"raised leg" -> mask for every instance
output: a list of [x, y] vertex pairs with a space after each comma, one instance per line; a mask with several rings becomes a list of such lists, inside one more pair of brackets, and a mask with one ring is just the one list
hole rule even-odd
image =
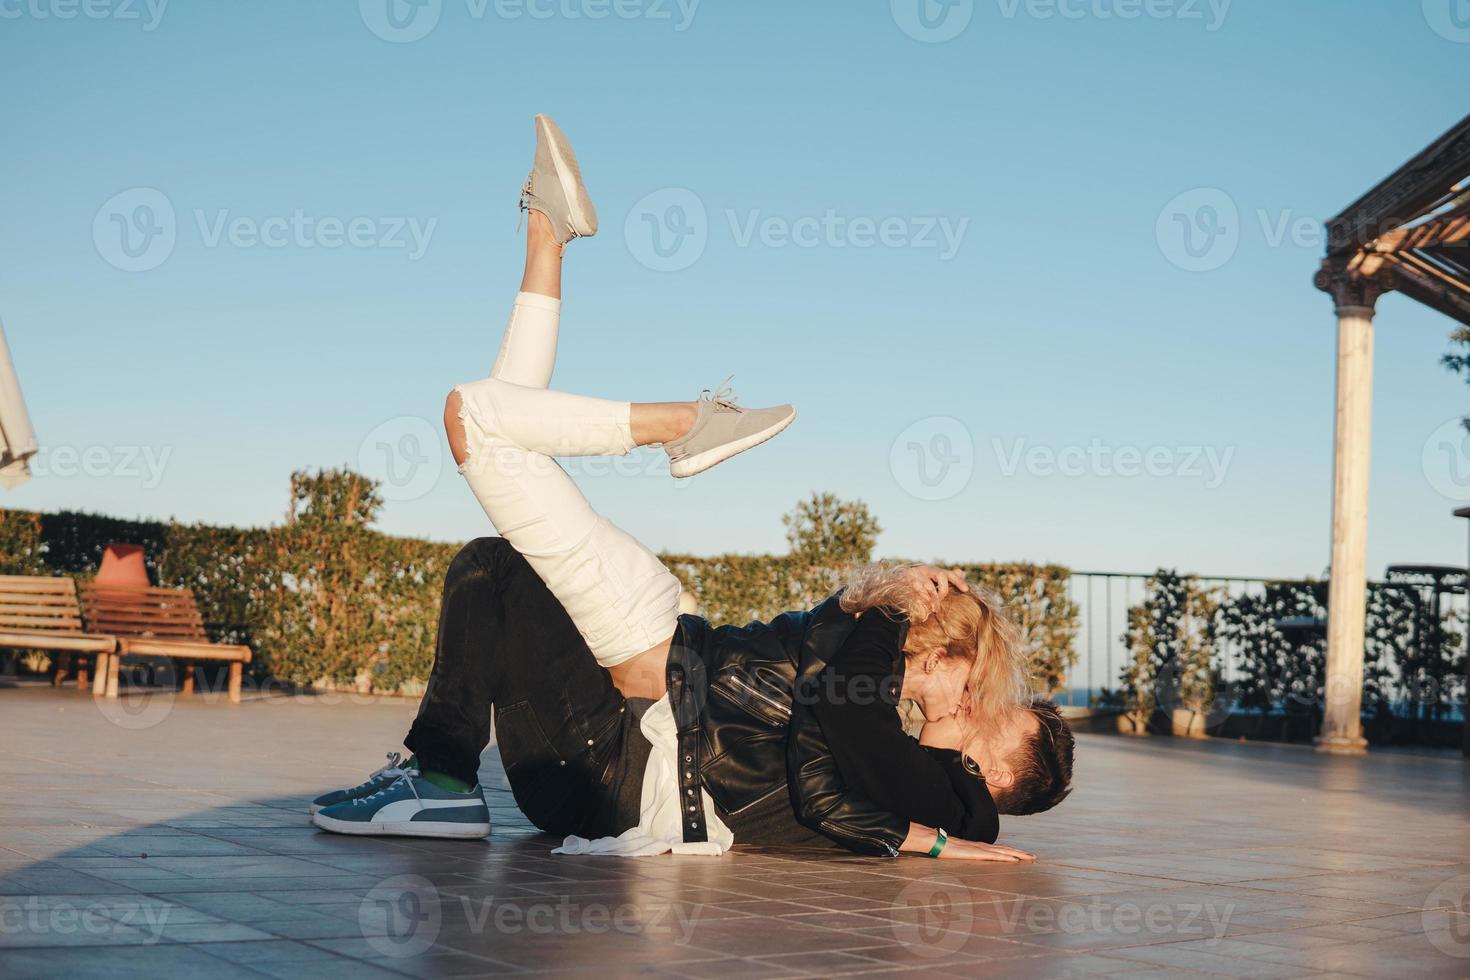
[[527, 560], [563, 606], [602, 666], [611, 667], [668, 644], [677, 621], [680, 584], [651, 551], [591, 509], [582, 492], [552, 457], [558, 455], [622, 455], [641, 443], [677, 438], [693, 424], [695, 406], [674, 404], [639, 405], [546, 390], [555, 358], [561, 284], [561, 251], [544, 216], [533, 210], [527, 236], [527, 258], [521, 292], [490, 378], [460, 386], [446, 399], [445, 422], [451, 449], [462, 473], [497, 529]]

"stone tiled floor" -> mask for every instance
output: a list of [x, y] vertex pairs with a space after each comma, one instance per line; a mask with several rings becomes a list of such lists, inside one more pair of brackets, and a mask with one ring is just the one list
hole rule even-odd
[[0, 977], [474, 976], [540, 972], [610, 976], [765, 977], [913, 972], [935, 976], [1470, 976], [1470, 767], [1457, 759], [1378, 754], [1363, 760], [1326, 759], [1301, 748], [1088, 738], [1079, 741], [1077, 792], [1054, 814], [1011, 820], [1004, 839], [1041, 855], [1035, 866], [1018, 867], [743, 848], [723, 858], [555, 858], [514, 810], [491, 752], [483, 773], [498, 824], [488, 843], [354, 839], [320, 834], [306, 822], [305, 800], [322, 789], [355, 782], [396, 747], [414, 705], [298, 698], [230, 705], [157, 698], [98, 706], [87, 695], [26, 686], [0, 690]]

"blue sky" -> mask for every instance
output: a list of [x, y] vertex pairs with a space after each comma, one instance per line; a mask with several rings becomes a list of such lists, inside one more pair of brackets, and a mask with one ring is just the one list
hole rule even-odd
[[[390, 478], [383, 529], [453, 541], [487, 532], [488, 523], [450, 466], [437, 421], [448, 387], [487, 372], [520, 272], [515, 196], [530, 161], [533, 112], [550, 111], [574, 139], [603, 222], [600, 236], [569, 247], [558, 388], [648, 401], [689, 397], [731, 373], [746, 404], [795, 401], [802, 417], [782, 438], [684, 486], [672, 483], [654, 450], [620, 464], [571, 465], [595, 505], [653, 546], [699, 553], [783, 549], [780, 515], [814, 489], [867, 500], [885, 527], [880, 552], [923, 558], [1035, 560], [1130, 572], [1168, 565], [1210, 574], [1320, 575], [1329, 557], [1334, 331], [1331, 303], [1310, 284], [1322, 250], [1316, 227], [1465, 114], [1470, 17], [1446, 0], [994, 0], [876, 2], [776, 4], [703, 0], [391, 0], [322, 3], [0, 0], [0, 72], [11, 95], [0, 172], [0, 310], [42, 443], [38, 477], [0, 504], [247, 524], [279, 521], [291, 469], [351, 464]], [[1464, 561], [1465, 527], [1449, 511], [1470, 501], [1470, 457], [1447, 423], [1468, 409], [1465, 385], [1438, 365], [1451, 323], [1399, 297], [1386, 298], [1378, 319], [1370, 564]]]

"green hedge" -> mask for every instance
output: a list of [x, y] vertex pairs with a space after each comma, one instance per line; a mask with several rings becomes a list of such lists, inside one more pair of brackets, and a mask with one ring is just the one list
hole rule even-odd
[[[382, 504], [373, 482], [353, 472], [294, 473], [287, 522], [269, 529], [244, 529], [172, 522], [130, 521], [79, 512], [39, 513], [0, 509], [0, 574], [66, 574], [85, 578], [94, 574], [106, 543], [129, 542], [144, 545], [149, 570], [156, 584], [194, 589], [211, 636], [220, 641], [248, 643], [257, 653], [251, 668], [257, 675], [299, 684], [347, 686], [365, 690], [417, 693], [431, 670], [441, 585], [448, 565], [461, 546], [386, 535], [370, 528]], [[868, 556], [859, 552], [877, 533], [877, 522], [864, 517], [867, 540], [834, 556], [832, 545], [812, 545], [833, 538], [822, 517], [829, 512], [847, 523], [864, 506], [818, 495], [787, 517], [793, 556], [662, 556], [704, 615], [716, 623], [744, 623], [809, 605], [829, 593], [836, 565]], [[1057, 689], [1076, 656], [1072, 641], [1078, 629], [1078, 610], [1066, 595], [1068, 570], [1057, 566], [965, 564], [968, 575], [999, 593], [1023, 631], [1041, 689]]]

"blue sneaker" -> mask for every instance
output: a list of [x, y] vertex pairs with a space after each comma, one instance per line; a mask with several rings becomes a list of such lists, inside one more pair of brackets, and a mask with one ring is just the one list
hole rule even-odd
[[388, 763], [377, 770], [364, 782], [352, 787], [323, 794], [311, 802], [309, 812], [312, 817], [323, 808], [354, 799], [365, 797], [390, 785], [406, 772], [399, 752], [391, 752], [386, 755]]
[[449, 838], [483, 838], [490, 834], [489, 812], [480, 787], [461, 793], [444, 789], [423, 778], [417, 769], [405, 769], [392, 783], [367, 796], [338, 803], [319, 810], [311, 819], [317, 827], [330, 832], [357, 835], [392, 835]]

